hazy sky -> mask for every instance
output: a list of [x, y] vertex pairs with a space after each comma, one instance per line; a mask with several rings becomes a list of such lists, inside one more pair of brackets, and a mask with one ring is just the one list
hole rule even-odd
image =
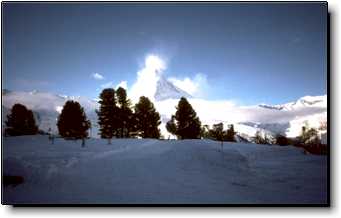
[[325, 4], [314, 3], [306, 4], [293, 3], [287, 4], [248, 4], [244, 3], [196, 4], [112, 4], [108, 3], [86, 4], [15, 4], [3, 4], [3, 87], [12, 90], [38, 90], [70, 95], [80, 95], [95, 98], [104, 86], [115, 86], [124, 80], [129, 88], [135, 83], [138, 71], [143, 67], [146, 56], [153, 54], [158, 56], [166, 62], [167, 68], [163, 71], [164, 76], [180, 83], [195, 85], [197, 94], [206, 99], [232, 99], [242, 104], [270, 103], [268, 104], [285, 103], [306, 95], [326, 95], [327, 75], [327, 8]]

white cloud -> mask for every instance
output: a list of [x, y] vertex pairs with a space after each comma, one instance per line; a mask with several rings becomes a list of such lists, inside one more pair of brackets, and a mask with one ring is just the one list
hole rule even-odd
[[[216, 100], [206, 100], [202, 98], [209, 88], [206, 75], [198, 72], [194, 77], [172, 77], [167, 79], [176, 86], [192, 95], [194, 97], [188, 99], [200, 118], [203, 124], [207, 124], [211, 125], [219, 122], [234, 123], [243, 122], [266, 123], [287, 123], [299, 117], [316, 114], [324, 113], [326, 109], [325, 106], [310, 108], [305, 107], [296, 109], [292, 111], [278, 110], [272, 110], [260, 107], [258, 105], [250, 106], [244, 106], [238, 105], [233, 101], [228, 99]], [[139, 97], [143, 95], [148, 97], [154, 102], [155, 106], [161, 115], [163, 125], [175, 112], [178, 100], [174, 99], [169, 99], [161, 101], [155, 101], [154, 96], [157, 86], [157, 82], [161, 74], [167, 69], [167, 65], [162, 59], [155, 55], [150, 55], [146, 57], [144, 65], [137, 73], [137, 78], [135, 82], [128, 91], [129, 98], [135, 103], [137, 102]], [[294, 127], [293, 123], [290, 124]]]
[[[134, 101], [132, 102], [137, 102], [140, 96], [145, 95], [153, 101], [155, 101], [154, 97], [157, 87], [157, 82], [161, 74], [167, 69], [167, 65], [165, 61], [158, 56], [153, 54], [149, 54], [145, 59], [144, 67], [137, 72], [137, 77], [136, 81], [128, 91], [129, 97]], [[179, 78], [173, 77], [167, 79], [179, 88], [185, 91], [191, 95], [195, 97], [203, 97], [208, 87], [207, 78], [205, 74], [197, 73], [193, 78], [187, 77], [183, 78]]]
[[55, 108], [58, 113], [60, 114], [63, 108], [63, 106], [56, 106], [56, 108]]
[[145, 96], [149, 98], [153, 101], [154, 101], [154, 94], [156, 90], [156, 85], [159, 78], [159, 76], [166, 68], [166, 62], [156, 55], [151, 54], [146, 57], [145, 62], [145, 63], [142, 69], [137, 72], [137, 79], [135, 83], [134, 83], [128, 93], [133, 102], [137, 102], [140, 96], [144, 95]]
[[118, 84], [117, 84], [116, 88], [117, 90], [120, 86], [121, 87], [127, 90], [128, 87], [127, 82], [128, 81], [122, 81]]
[[101, 74], [97, 73], [93, 73], [95, 74], [92, 74], [92, 77], [96, 80], [103, 80], [104, 78]]
[[101, 87], [102, 89], [107, 88], [113, 88], [114, 86], [113, 82], [111, 81], [106, 83], [105, 83], [101, 85]]
[[203, 95], [202, 90], [207, 88], [208, 84], [207, 83], [207, 79], [206, 75], [202, 74], [198, 73], [200, 74], [196, 74], [193, 79], [186, 77], [184, 79], [180, 79], [172, 77], [168, 78], [168, 80], [172, 82], [174, 85], [190, 94], [190, 95], [195, 96], [199, 96]]

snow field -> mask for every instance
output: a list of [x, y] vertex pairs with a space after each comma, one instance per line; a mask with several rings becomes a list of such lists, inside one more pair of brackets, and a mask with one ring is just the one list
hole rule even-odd
[[113, 139], [111, 145], [107, 145], [107, 140], [97, 139], [90, 139], [86, 141], [86, 146], [82, 149], [80, 141], [69, 141], [62, 139], [56, 139], [53, 145], [48, 141], [47, 136], [22, 136], [18, 137], [6, 137], [3, 141], [3, 175], [22, 175], [26, 182], [15, 187], [5, 186], [3, 194], [3, 202], [8, 204], [19, 203], [98, 203], [105, 204], [136, 203], [140, 204], [149, 203], [161, 204], [182, 203], [219, 203], [223, 204], [286, 203], [327, 203], [327, 156], [305, 155], [301, 149], [289, 146], [275, 146], [224, 142], [223, 151], [219, 142], [208, 140], [165, 140], [143, 139]]

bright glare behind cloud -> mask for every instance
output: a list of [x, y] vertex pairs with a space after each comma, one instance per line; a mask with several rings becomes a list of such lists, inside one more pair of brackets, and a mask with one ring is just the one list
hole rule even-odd
[[[137, 102], [140, 96], [144, 95], [154, 101], [154, 95], [156, 91], [157, 86], [157, 82], [160, 76], [167, 68], [167, 64], [163, 59], [158, 56], [154, 54], [146, 55], [144, 66], [137, 73], [137, 80], [128, 91], [129, 95], [133, 102]], [[202, 96], [205, 91], [202, 89], [206, 89], [208, 86], [207, 82], [206, 75], [199, 73], [194, 76], [194, 78], [187, 77], [181, 78], [172, 77], [167, 79], [177, 87], [185, 91], [194, 97], [198, 97]]]
[[163, 72], [166, 68], [166, 63], [159, 57], [155, 55], [151, 54], [146, 57], [144, 67], [137, 72], [137, 78], [136, 82], [132, 85], [131, 90], [128, 91], [129, 95], [131, 98], [133, 102], [137, 102], [140, 96], [145, 96], [149, 98], [150, 100], [154, 101], [154, 95], [156, 91], [157, 86], [157, 82], [159, 78], [159, 74]]
[[145, 68], [156, 71], [160, 71], [160, 72], [166, 69], [166, 65], [165, 61], [161, 59], [161, 58], [156, 55], [148, 55], [145, 60]]

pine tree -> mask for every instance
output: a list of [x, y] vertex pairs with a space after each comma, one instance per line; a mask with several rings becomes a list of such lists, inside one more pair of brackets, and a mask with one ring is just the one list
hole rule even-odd
[[129, 99], [127, 99], [127, 94], [125, 89], [120, 87], [116, 90], [116, 92], [118, 103], [118, 107], [119, 105], [118, 112], [119, 116], [118, 117], [118, 131], [116, 136], [119, 137], [129, 137], [130, 133], [133, 129], [133, 113], [130, 107], [131, 107], [131, 103]]
[[111, 138], [117, 133], [118, 125], [119, 127], [118, 114], [118, 109], [116, 105], [116, 101], [115, 90], [111, 88], [107, 88], [102, 91], [99, 97], [100, 99], [99, 103], [100, 107], [98, 111], [97, 110], [98, 119], [98, 123], [100, 127], [99, 130], [101, 137], [101, 138], [105, 138], [108, 139], [108, 143], [110, 144], [111, 142]]
[[214, 138], [219, 141], [223, 141], [223, 123], [217, 123], [219, 124], [214, 124], [213, 127], [213, 132], [212, 130], [213, 136]]
[[160, 136], [160, 131], [158, 127], [161, 123], [160, 119], [160, 115], [155, 109], [153, 104], [147, 97], [143, 96], [139, 98], [139, 102], [135, 105], [135, 115], [137, 122], [137, 130], [143, 138], [159, 138]]
[[76, 139], [82, 139], [87, 137], [88, 135], [88, 130], [91, 126], [90, 122], [87, 118], [83, 108], [82, 108], [80, 104], [76, 101], [68, 100], [64, 105], [60, 115], [59, 115], [57, 124], [58, 130], [60, 135], [65, 138]]
[[290, 144], [289, 140], [286, 136], [279, 134], [277, 134], [276, 137], [276, 144], [278, 145], [285, 146], [283, 145], [288, 145]]
[[35, 119], [32, 111], [27, 109], [24, 105], [20, 104], [16, 104], [12, 106], [11, 113], [7, 116], [6, 127], [7, 125], [6, 131], [5, 129], [6, 134], [15, 136], [22, 135], [33, 135], [38, 133], [38, 128], [35, 122]]
[[300, 137], [300, 143], [307, 144], [311, 144], [309, 145], [316, 144], [320, 144], [320, 140], [318, 136], [318, 131], [314, 128], [309, 128], [308, 126], [304, 126], [303, 128], [302, 126], [302, 132]]
[[264, 132], [264, 138], [262, 135], [260, 131], [258, 130], [255, 135], [254, 140], [256, 144], [270, 144], [269, 140], [266, 134]]
[[201, 128], [201, 123], [194, 110], [186, 98], [182, 97], [179, 102], [177, 108], [176, 115], [175, 113], [175, 118], [177, 122], [177, 130], [176, 132], [178, 136], [182, 139], [195, 139], [200, 138]]
[[234, 137], [236, 133], [234, 130], [234, 128], [233, 124], [231, 124], [226, 132], [226, 136], [224, 137], [226, 141], [236, 142], [234, 141], [236, 141]]

